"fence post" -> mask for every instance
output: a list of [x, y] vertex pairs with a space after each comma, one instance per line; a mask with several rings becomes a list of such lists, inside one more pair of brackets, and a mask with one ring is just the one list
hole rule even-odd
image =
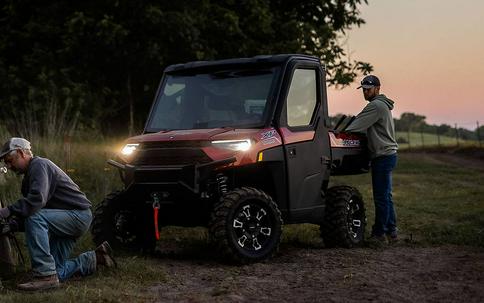
[[423, 125], [421, 125], [420, 129], [421, 139], [422, 147], [426, 146], [424, 144], [424, 142], [423, 129]]
[[455, 129], [456, 141], [457, 147], [459, 146], [459, 142], [458, 133], [457, 123], [455, 123]]
[[480, 129], [479, 121], [476, 121], [477, 125], [477, 127], [476, 131], [478, 139], [480, 149], [481, 147], [482, 149], [482, 145], [480, 135], [480, 131], [479, 127]]
[[410, 138], [410, 124], [407, 131], [408, 150], [409, 148], [409, 151], [411, 147]]

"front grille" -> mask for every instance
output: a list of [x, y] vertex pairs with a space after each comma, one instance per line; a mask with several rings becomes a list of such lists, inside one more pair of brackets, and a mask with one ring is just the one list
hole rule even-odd
[[133, 162], [134, 165], [189, 165], [207, 163], [212, 161], [201, 149], [195, 148], [151, 148], [147, 149], [145, 148], [137, 151], [136, 157]]
[[136, 171], [135, 176], [136, 182], [141, 183], [155, 183], [162, 182], [171, 183], [175, 183], [179, 181], [181, 177], [181, 170], [179, 171]]

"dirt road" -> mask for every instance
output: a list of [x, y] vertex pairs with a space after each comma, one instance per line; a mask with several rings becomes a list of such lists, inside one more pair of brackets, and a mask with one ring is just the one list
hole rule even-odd
[[405, 155], [408, 158], [415, 158], [424, 159], [431, 162], [440, 164], [445, 165], [452, 165], [460, 167], [474, 169], [484, 171], [484, 152], [480, 150], [476, 151], [469, 151], [465, 150], [458, 153], [453, 153], [450, 151], [445, 151], [440, 152], [422, 152], [418, 153], [410, 152], [406, 152]]
[[[466, 247], [450, 246], [427, 248], [403, 245], [376, 249], [369, 248], [351, 249], [338, 249], [282, 247], [279, 256], [264, 263], [242, 266], [233, 266], [219, 263], [207, 256], [198, 259], [192, 255], [185, 255], [185, 259], [174, 259], [167, 256], [160, 258], [160, 262], [169, 276], [168, 281], [152, 286], [149, 291], [156, 294], [159, 302], [328, 302], [484, 302], [484, 250]], [[183, 258], [183, 253], [178, 252], [177, 256]]]

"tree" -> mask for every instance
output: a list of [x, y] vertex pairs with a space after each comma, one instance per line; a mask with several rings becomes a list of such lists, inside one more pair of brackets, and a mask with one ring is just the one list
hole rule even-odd
[[399, 120], [395, 120], [395, 127], [397, 131], [407, 131], [410, 129], [416, 130], [420, 130], [426, 123], [425, 121], [426, 117], [424, 116], [408, 112], [404, 112], [406, 113], [402, 113]]
[[[22, 114], [24, 121], [35, 115], [36, 120], [48, 120], [45, 104], [55, 102], [54, 115], [71, 123], [75, 115], [83, 128], [95, 128], [102, 124], [104, 129], [117, 129], [121, 126], [130, 125], [130, 129], [140, 128], [145, 118], [164, 67], [170, 64], [196, 60], [206, 60], [280, 53], [303, 53], [318, 56], [327, 67], [330, 84], [341, 86], [349, 85], [358, 74], [371, 72], [372, 68], [368, 63], [349, 60], [343, 49], [340, 39], [348, 29], [364, 24], [357, 6], [368, 3], [366, 0], [303, 1], [273, 0], [214, 1], [206, 0], [155, 1], [93, 0], [70, 2], [54, 0], [40, 2], [31, 0], [4, 0], [0, 10], [0, 84], [2, 105], [7, 105], [1, 116], [5, 121], [19, 122], [11, 117], [20, 116], [18, 106], [29, 108], [30, 114]], [[9, 123], [10, 128], [20, 129], [18, 123]], [[66, 124], [60, 120], [56, 125]]]

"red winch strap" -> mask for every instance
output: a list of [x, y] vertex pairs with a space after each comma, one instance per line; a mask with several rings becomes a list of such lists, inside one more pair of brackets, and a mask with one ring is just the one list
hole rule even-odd
[[160, 239], [160, 235], [158, 227], [158, 215], [159, 207], [154, 207], [154, 222], [155, 234], [156, 240], [158, 240]]

